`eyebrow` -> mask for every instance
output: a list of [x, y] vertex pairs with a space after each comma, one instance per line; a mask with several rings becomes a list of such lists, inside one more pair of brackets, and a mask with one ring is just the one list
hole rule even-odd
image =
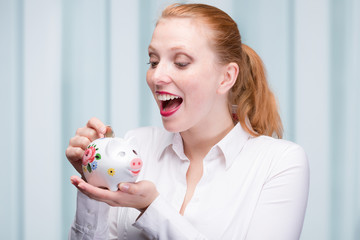
[[[183, 45], [178, 45], [180, 46], [176, 46], [169, 49], [173, 51], [179, 50], [183, 50], [187, 48]], [[150, 45], [149, 44], [148, 51], [156, 51], [156, 49]]]

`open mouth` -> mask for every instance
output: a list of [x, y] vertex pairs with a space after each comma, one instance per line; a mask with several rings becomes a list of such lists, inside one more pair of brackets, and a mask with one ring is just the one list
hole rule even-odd
[[157, 92], [157, 97], [161, 104], [160, 108], [160, 112], [162, 116], [167, 117], [175, 113], [180, 107], [183, 101], [183, 100], [181, 97], [167, 93], [161, 92]]

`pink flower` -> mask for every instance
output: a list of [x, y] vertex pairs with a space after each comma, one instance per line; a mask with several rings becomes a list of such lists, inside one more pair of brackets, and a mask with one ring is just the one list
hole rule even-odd
[[82, 160], [82, 165], [86, 166], [89, 163], [93, 162], [95, 158], [95, 154], [96, 150], [94, 146], [92, 146], [87, 149], [86, 150], [84, 153]]

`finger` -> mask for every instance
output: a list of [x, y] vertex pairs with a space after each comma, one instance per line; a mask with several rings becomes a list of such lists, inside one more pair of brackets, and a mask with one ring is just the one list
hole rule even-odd
[[114, 202], [114, 192], [110, 191], [109, 190], [96, 187], [89, 184], [84, 181], [82, 181], [77, 185], [81, 191], [89, 197], [96, 200], [105, 202], [109, 204]]
[[76, 137], [78, 137], [79, 136], [88, 138], [91, 142], [100, 137], [103, 137], [103, 135], [98, 133], [95, 129], [87, 127], [85, 127], [77, 129], [75, 136]]
[[86, 150], [88, 145], [93, 141], [91, 140], [87, 137], [81, 136], [76, 136], [72, 138], [71, 138], [69, 142], [69, 145], [72, 147], [76, 147], [80, 148], [84, 150]]
[[100, 134], [104, 135], [106, 132], [106, 126], [97, 118], [94, 117], [90, 119], [87, 124], [87, 127], [95, 129], [98, 134]]
[[124, 192], [135, 195], [143, 196], [145, 194], [146, 196], [146, 192], [150, 189], [152, 190], [156, 189], [154, 184], [153, 183], [149, 181], [148, 181], [145, 180], [134, 183], [120, 183], [119, 185], [119, 189]]
[[76, 187], [83, 193], [89, 197], [96, 200], [106, 202], [112, 202], [112, 198], [111, 193], [113, 193], [108, 190], [102, 189], [91, 185], [86, 182], [81, 178], [77, 176], [71, 176], [70, 180], [72, 184]]
[[75, 186], [77, 186], [80, 184], [78, 183], [85, 182], [84, 180], [77, 176], [71, 176], [70, 179], [71, 183]]
[[135, 184], [127, 183], [120, 183], [118, 186], [119, 190], [125, 193], [132, 194], [134, 195], [137, 194], [138, 190], [136, 185]]
[[69, 146], [66, 150], [66, 156], [69, 160], [73, 162], [76, 161], [81, 160], [84, 153], [84, 150], [82, 148], [78, 147], [73, 147]]

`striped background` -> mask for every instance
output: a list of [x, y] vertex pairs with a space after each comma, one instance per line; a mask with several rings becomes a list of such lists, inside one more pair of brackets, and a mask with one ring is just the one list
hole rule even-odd
[[[0, 239], [65, 239], [74, 215], [76, 191], [68, 179], [75, 172], [67, 161], [64, 153], [69, 139], [90, 117], [95, 116], [112, 125], [117, 135], [121, 136], [129, 129], [146, 125], [161, 125], [159, 115], [145, 82], [148, 57], [147, 48], [155, 22], [163, 7], [175, 1], [164, 1], [134, 0], [130, 1], [108, 0], [0, 0], [0, 96], [1, 110], [0, 125], [2, 135], [0, 145], [2, 152], [0, 176]], [[311, 190], [302, 239], [360, 239], [360, 233], [360, 105], [360, 1], [356, 0], [241, 0], [202, 1], [220, 7], [231, 15], [238, 23], [244, 42], [254, 48], [263, 59], [267, 68], [270, 83], [278, 98], [285, 127], [285, 137], [302, 145], [308, 154], [311, 167]]]

